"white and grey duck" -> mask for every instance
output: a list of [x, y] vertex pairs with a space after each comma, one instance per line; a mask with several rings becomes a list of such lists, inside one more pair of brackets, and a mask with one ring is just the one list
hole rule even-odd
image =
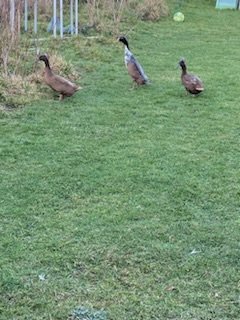
[[142, 67], [133, 54], [130, 50], [128, 41], [126, 37], [124, 36], [120, 36], [117, 40], [123, 43], [125, 48], [124, 51], [124, 58], [125, 64], [129, 74], [132, 78], [134, 82], [138, 85], [143, 85], [149, 83], [149, 80], [144, 71]]

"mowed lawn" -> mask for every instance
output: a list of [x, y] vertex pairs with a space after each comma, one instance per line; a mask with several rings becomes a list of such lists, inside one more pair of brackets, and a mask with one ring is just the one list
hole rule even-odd
[[[122, 26], [122, 33], [127, 33], [130, 47], [144, 68], [151, 81], [151, 85], [132, 90], [132, 82], [124, 66], [122, 45], [113, 37], [86, 38], [82, 36], [54, 44], [61, 55], [72, 63], [80, 73], [79, 84], [84, 88], [74, 96], [61, 102], [56, 100], [49, 89], [49, 99], [32, 103], [13, 111], [0, 111], [0, 296], [0, 320], [68, 320], [77, 308], [82, 307], [106, 311], [108, 320], [172, 319], [177, 320], [236, 320], [240, 318], [240, 169], [240, 44], [239, 40], [240, 12], [227, 10], [219, 11], [214, 8], [215, 1], [190, 0], [182, 2], [171, 1], [171, 16], [157, 23], [143, 22]], [[180, 69], [176, 66], [181, 57], [185, 58], [190, 71], [198, 75], [203, 81], [206, 89], [200, 97], [187, 96], [180, 82]], [[172, 20], [172, 12], [180, 9], [185, 15], [185, 23], [177, 23]], [[52, 44], [43, 43], [43, 50]]]

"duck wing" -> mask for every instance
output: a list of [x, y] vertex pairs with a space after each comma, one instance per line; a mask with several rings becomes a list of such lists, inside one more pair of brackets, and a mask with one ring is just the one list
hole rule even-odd
[[142, 67], [135, 57], [132, 55], [130, 60], [127, 66], [128, 67], [128, 71], [129, 73], [136, 82], [140, 82], [139, 81], [143, 83], [147, 83], [148, 82], [148, 78], [144, 72], [143, 68]]
[[194, 91], [203, 91], [204, 89], [202, 81], [197, 76], [190, 74], [186, 74], [182, 76], [182, 82], [186, 89], [191, 92]]
[[45, 76], [45, 80], [48, 85], [55, 91], [61, 93], [65, 95], [71, 95], [79, 89], [78, 86], [70, 81], [69, 80], [57, 75], [53, 74], [51, 76], [47, 75]]
[[143, 84], [148, 82], [149, 81], [141, 65], [140, 64], [131, 52], [131, 51], [126, 48], [125, 53], [125, 64], [128, 70], [128, 72], [133, 79], [135, 81], [140, 84]]

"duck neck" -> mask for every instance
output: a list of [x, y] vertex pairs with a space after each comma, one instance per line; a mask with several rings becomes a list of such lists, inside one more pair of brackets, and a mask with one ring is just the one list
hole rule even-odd
[[125, 52], [126, 53], [127, 53], [131, 52], [128, 46], [129, 45], [125, 45], [125, 50], [124, 48]]
[[185, 75], [187, 72], [187, 68], [185, 64], [181, 66], [182, 70], [182, 74]]
[[50, 63], [49, 65], [49, 60], [47, 58], [44, 60], [45, 66], [48, 70], [51, 70]]
[[52, 76], [53, 74], [52, 70], [49, 63], [49, 61], [46, 57], [46, 59], [44, 59], [45, 67], [45, 74], [49, 76]]

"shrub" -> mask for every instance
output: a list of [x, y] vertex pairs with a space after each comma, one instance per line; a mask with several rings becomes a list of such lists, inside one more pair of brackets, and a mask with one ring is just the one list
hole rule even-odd
[[98, 31], [107, 33], [118, 34], [120, 29], [120, 25], [122, 17], [127, 6], [127, 0], [87, 0], [87, 4], [89, 24], [95, 26]]
[[87, 8], [89, 25], [95, 26], [98, 31], [108, 33], [115, 34], [119, 34], [121, 26], [121, 22], [127, 18], [135, 17], [139, 18], [143, 20], [147, 20], [156, 21], [165, 16], [169, 13], [168, 7], [165, 1], [166, 0], [116, 0], [87, 0]]
[[162, 17], [166, 16], [169, 14], [169, 10], [165, 0], [143, 0], [143, 2], [142, 2], [136, 6], [136, 9], [138, 17], [143, 20], [157, 21]]
[[[6, 110], [10, 110], [9, 106], [12, 108], [45, 98], [52, 98], [52, 89], [46, 90], [46, 86], [43, 81], [44, 63], [39, 61], [35, 51], [29, 50], [23, 46], [17, 48], [17, 52], [15, 56], [10, 56], [8, 60], [7, 71], [6, 73], [0, 73], [0, 111], [6, 106]], [[49, 58], [53, 71], [73, 81], [79, 80], [79, 75], [71, 63], [62, 58], [59, 54], [54, 53], [50, 53]]]

